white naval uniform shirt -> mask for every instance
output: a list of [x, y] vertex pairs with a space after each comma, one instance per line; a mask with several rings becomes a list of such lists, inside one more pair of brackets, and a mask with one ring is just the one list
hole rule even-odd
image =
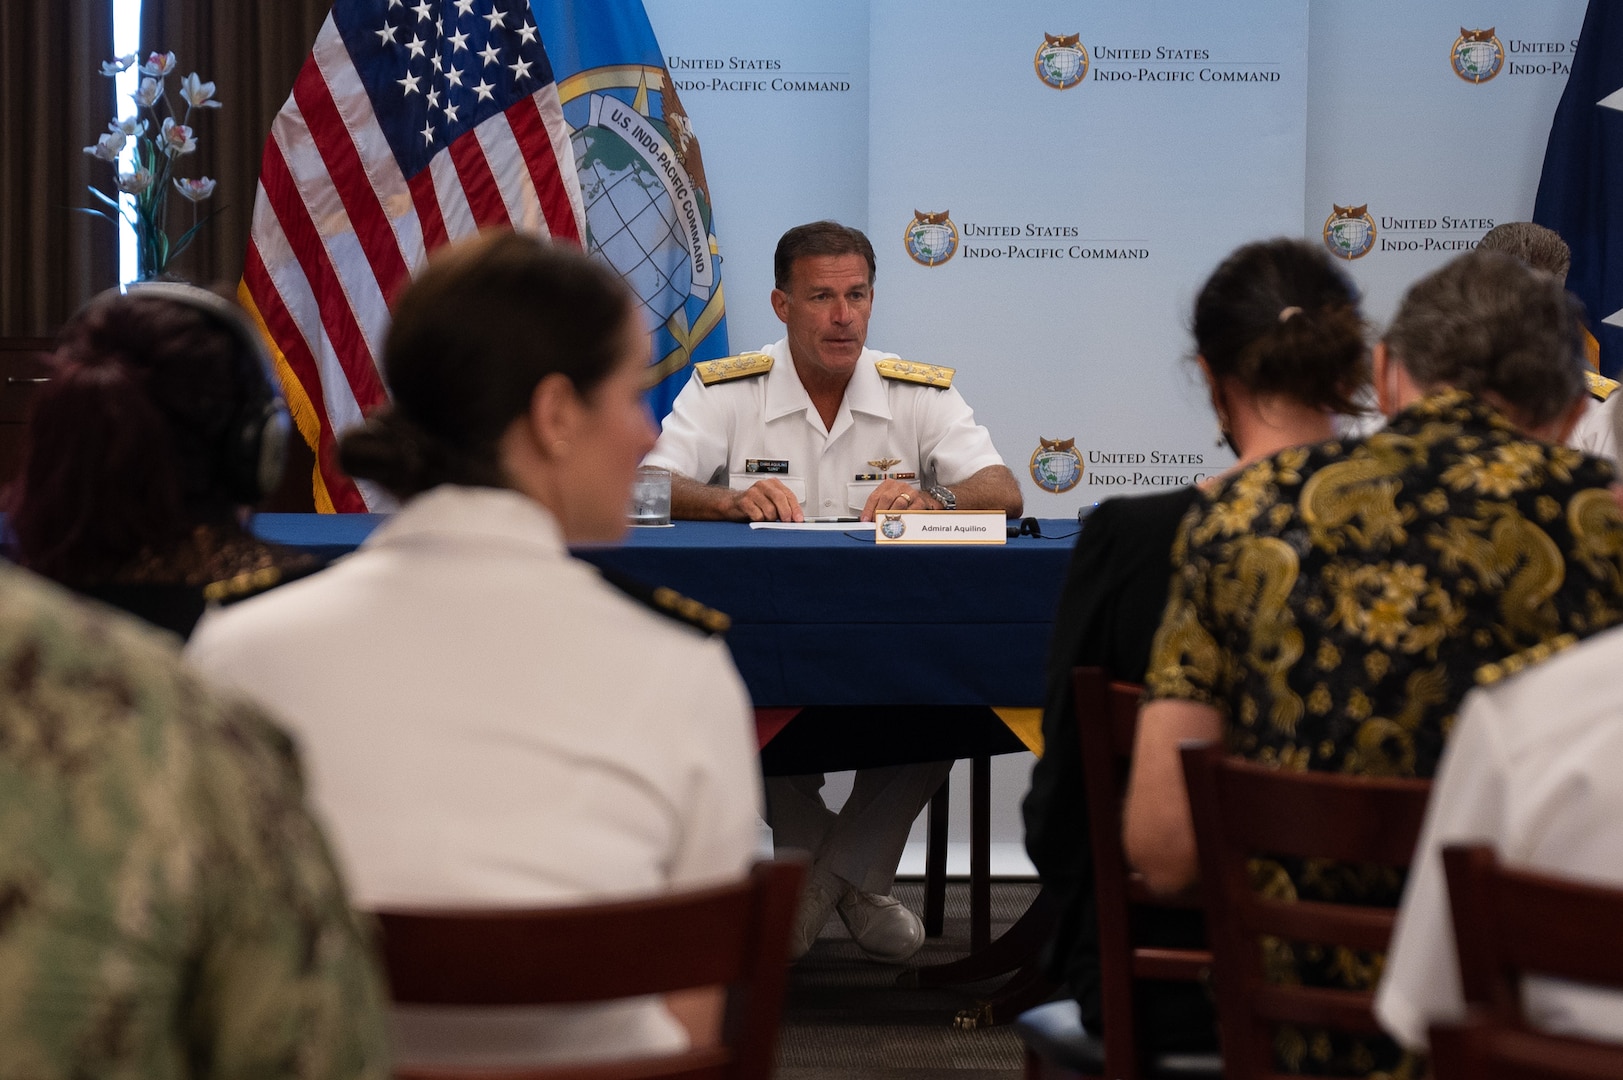
[[[1408, 1047], [1424, 1048], [1431, 1023], [1460, 1020], [1465, 1014], [1441, 848], [1453, 843], [1491, 842], [1505, 864], [1618, 888], [1623, 885], [1623, 682], [1616, 674], [1623, 663], [1623, 628], [1611, 629], [1495, 686], [1473, 691], [1465, 698], [1441, 761], [1376, 1001], [1376, 1014], [1387, 1031]], [[1536, 1028], [1623, 1042], [1623, 994], [1544, 979], [1529, 979], [1523, 993], [1528, 1018]]]
[[[864, 348], [831, 428], [827, 430], [799, 379], [785, 338], [761, 350], [776, 361], [768, 373], [705, 386], [695, 374], [680, 393], [645, 464], [665, 467], [704, 483], [723, 473], [732, 488], [743, 489], [766, 477], [749, 469], [750, 461], [787, 461], [787, 473], [773, 475], [790, 489], [809, 516], [845, 516], [859, 512], [880, 480], [856, 480], [857, 475], [879, 472], [915, 474], [908, 482], [923, 488], [934, 482], [950, 486], [989, 466], [1003, 464], [986, 429], [975, 423], [973, 413], [956, 389], [943, 389], [879, 376], [874, 363], [896, 355]], [[889, 459], [898, 462], [882, 470], [871, 463]]]
[[[552, 514], [517, 492], [443, 485], [414, 499], [352, 555], [325, 571], [204, 617], [186, 655], [206, 676], [263, 701], [296, 735], [314, 804], [328, 831], [356, 906], [512, 907], [642, 895], [739, 879], [755, 857], [761, 789], [752, 716], [745, 690], [723, 643], [654, 612], [604, 582], [594, 567], [569, 556]], [[657, 1001], [545, 1010], [397, 1010], [397, 1056], [402, 1062], [500, 1065], [681, 1049], [687, 1036]]]
[[1619, 459], [1616, 426], [1616, 413], [1623, 399], [1623, 388], [1611, 394], [1604, 403], [1586, 395], [1586, 407], [1579, 419], [1567, 441], [1569, 446], [1610, 462], [1615, 468], [1619, 468]]

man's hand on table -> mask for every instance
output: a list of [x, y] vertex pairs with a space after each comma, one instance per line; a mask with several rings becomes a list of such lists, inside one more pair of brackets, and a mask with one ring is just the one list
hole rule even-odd
[[730, 519], [740, 521], [771, 521], [800, 522], [805, 519], [797, 499], [782, 482], [770, 477], [756, 482], [748, 488], [737, 491], [730, 491], [733, 507]]
[[887, 479], [878, 485], [870, 495], [861, 511], [860, 520], [867, 522], [876, 521], [877, 514], [886, 512], [893, 513], [904, 511], [935, 510], [941, 509], [941, 504], [916, 487], [899, 480]]
[[804, 515], [796, 498], [786, 485], [773, 478], [763, 478], [746, 489], [739, 490], [701, 483], [688, 477], [672, 474], [672, 509], [674, 518], [692, 520], [722, 520], [743, 522], [764, 521], [802, 522]]

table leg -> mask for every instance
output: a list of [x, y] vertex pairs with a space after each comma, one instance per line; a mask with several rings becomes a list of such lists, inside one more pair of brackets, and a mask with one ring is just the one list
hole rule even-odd
[[972, 758], [970, 881], [970, 945], [972, 954], [988, 947], [990, 938], [990, 755]]
[[923, 922], [927, 938], [940, 937], [943, 931], [946, 886], [950, 797], [950, 779], [944, 780], [928, 804], [925, 891]]
[[903, 985], [939, 986], [983, 981], [1028, 966], [1036, 969], [1041, 948], [1053, 931], [1058, 915], [1051, 896], [1045, 891], [1040, 892], [1027, 910], [1010, 928], [984, 948], [953, 962], [922, 967], [901, 973], [897, 982]]
[[1034, 963], [1017, 970], [991, 997], [977, 1000], [972, 1007], [960, 1011], [954, 1016], [953, 1027], [964, 1029], [997, 1026], [1011, 1022], [1025, 1011], [1050, 999], [1058, 988], [1057, 984]]

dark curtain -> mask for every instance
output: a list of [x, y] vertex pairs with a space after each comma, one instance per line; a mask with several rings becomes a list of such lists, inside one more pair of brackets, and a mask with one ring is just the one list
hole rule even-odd
[[[193, 111], [199, 149], [177, 165], [177, 175], [214, 177], [219, 183], [211, 199], [199, 205], [199, 212], [221, 211], [198, 235], [192, 246], [170, 265], [174, 273], [200, 284], [224, 282], [234, 288], [241, 277], [251, 224], [259, 166], [271, 123], [287, 98], [332, 4], [327, 0], [144, 0], [142, 16], [142, 55], [159, 50], [176, 52], [178, 68], [169, 81], [171, 93], [178, 95], [180, 78], [193, 72], [214, 83], [221, 109]], [[176, 194], [170, 209], [171, 220], [190, 221], [191, 208]]]
[[94, 202], [85, 190], [90, 183], [112, 192], [113, 167], [83, 154], [116, 114], [134, 112], [133, 102], [120, 107], [114, 100], [113, 81], [100, 75], [100, 62], [113, 58], [109, 0], [0, 0], [0, 337], [51, 336], [89, 296], [116, 283], [117, 229], [110, 223], [73, 211]]
[[[221, 211], [172, 265], [173, 272], [200, 284], [224, 283], [234, 289], [241, 277], [250, 230], [260, 163], [272, 121], [288, 97], [332, 4], [325, 0], [143, 0], [141, 33], [142, 52], [175, 51], [178, 64], [170, 92], [178, 93], [180, 78], [193, 72], [214, 83], [221, 108], [193, 114], [199, 141], [197, 153], [184, 159], [177, 172], [189, 177], [208, 175], [219, 181], [212, 198], [198, 208]], [[293, 438], [285, 480], [263, 509], [304, 513], [314, 510], [311, 480], [314, 456], [299, 438]], [[176, 195], [170, 213], [189, 220], [190, 208]]]

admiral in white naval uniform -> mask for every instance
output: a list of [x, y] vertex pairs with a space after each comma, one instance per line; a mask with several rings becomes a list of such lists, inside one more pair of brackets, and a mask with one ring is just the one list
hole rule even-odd
[[[952, 371], [864, 348], [874, 292], [875, 261], [870, 241], [859, 231], [827, 221], [794, 227], [780, 239], [774, 261], [773, 309], [787, 327], [787, 337], [759, 352], [696, 365], [695, 376], [679, 395], [646, 464], [671, 468], [673, 517], [692, 519], [801, 521], [808, 517], [857, 517], [872, 521], [878, 512], [912, 509], [998, 509], [1015, 518], [1023, 510], [1019, 485], [952, 384]], [[851, 796], [837, 815], [821, 801], [822, 775], [767, 780], [769, 813], [777, 848], [809, 851], [815, 861], [792, 950], [803, 955], [835, 909], [860, 945], [874, 959], [900, 961], [924, 943], [919, 919], [888, 895], [910, 825], [950, 768], [949, 762], [859, 770]]]

